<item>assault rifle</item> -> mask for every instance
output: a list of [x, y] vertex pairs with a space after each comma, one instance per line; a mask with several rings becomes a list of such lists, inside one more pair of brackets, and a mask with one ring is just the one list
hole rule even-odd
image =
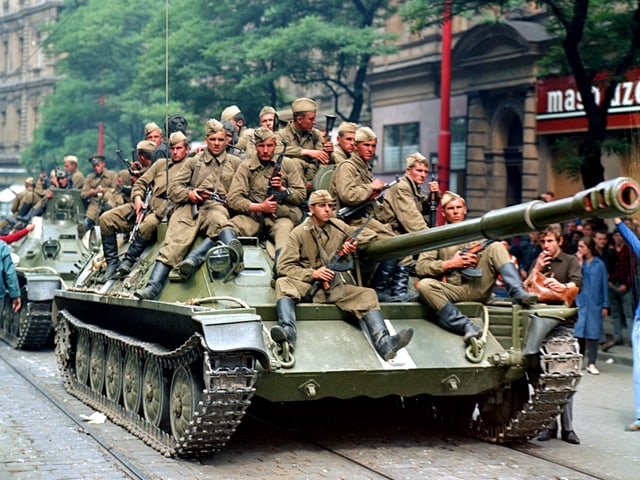
[[[222, 204], [227, 207], [227, 199], [218, 194], [216, 190], [212, 190], [201, 188], [196, 188], [195, 191], [203, 198], [203, 202], [207, 200], [213, 200], [218, 202]], [[194, 219], [198, 216], [199, 204], [191, 204], [191, 214]]]
[[133, 241], [136, 235], [139, 230], [140, 226], [146, 215], [149, 209], [149, 205], [152, 194], [152, 187], [148, 186], [145, 192], [145, 196], [142, 208], [140, 210], [136, 216], [135, 224], [130, 234], [129, 238], [129, 242]]
[[[476, 242], [467, 247], [461, 249], [460, 251], [463, 255], [465, 253], [478, 254], [496, 240], [486, 239], [485, 240]], [[462, 275], [469, 278], [477, 278], [482, 277], [482, 270], [478, 268], [468, 267], [459, 269]]]
[[381, 202], [385, 191], [399, 182], [399, 177], [396, 175], [396, 179], [390, 183], [385, 185], [381, 190], [374, 191], [370, 198], [366, 201], [357, 206], [343, 207], [338, 210], [337, 217], [342, 220], [348, 220], [360, 217], [364, 215], [357, 215], [360, 213], [375, 201]]
[[[428, 217], [429, 227], [432, 228], [436, 226], [437, 222], [437, 211], [439, 202], [437, 192], [429, 192], [428, 202], [427, 203], [429, 211]], [[436, 171], [437, 167], [437, 156], [431, 156], [430, 161], [431, 178], [431, 182], [438, 180]]]
[[[350, 235], [348, 235], [336, 251], [325, 267], [331, 270], [339, 272], [351, 270], [353, 267], [353, 261], [345, 262], [340, 261], [347, 256], [344, 251], [344, 244], [348, 242], [351, 243], [356, 240], [358, 236], [367, 225], [371, 219], [371, 215], [367, 215], [367, 220]], [[325, 280], [315, 280], [312, 284], [309, 290], [305, 296], [311, 300], [322, 286], [325, 291], [330, 289], [330, 283]]]
[[[123, 154], [122, 150], [119, 149], [115, 151], [119, 158], [125, 166], [131, 176], [135, 177], [139, 177], [143, 171], [142, 168], [138, 169], [134, 168], [140, 166], [138, 161], [131, 161], [125, 158]], [[132, 148], [132, 158], [135, 158], [136, 150]]]
[[273, 178], [281, 176], [282, 164], [288, 144], [288, 141], [282, 141], [283, 149], [279, 155], [275, 163], [272, 173], [270, 177], [269, 183], [266, 194], [266, 198], [273, 196], [276, 201], [278, 201], [277, 197], [279, 192], [275, 190], [272, 184]]

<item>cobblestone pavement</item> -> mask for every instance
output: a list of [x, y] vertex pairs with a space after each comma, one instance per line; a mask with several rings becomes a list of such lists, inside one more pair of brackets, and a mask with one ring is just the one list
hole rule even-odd
[[[394, 401], [356, 401], [276, 405], [257, 402], [226, 448], [214, 457], [199, 462], [165, 458], [122, 429], [110, 423], [79, 426], [42, 397], [40, 393], [0, 360], [0, 376], [3, 380], [0, 392], [0, 479], [122, 479], [134, 477], [117, 464], [86, 432], [94, 432], [104, 440], [108, 448], [125, 456], [149, 479], [305, 479], [505, 479], [633, 479], [640, 470], [640, 461], [637, 456], [640, 434], [626, 433], [621, 429], [632, 419], [631, 369], [624, 365], [599, 362], [600, 376], [585, 375], [575, 400], [575, 426], [583, 444], [577, 447], [558, 440], [543, 443], [533, 440], [517, 450], [475, 441], [422, 423], [419, 412], [398, 409]], [[57, 373], [53, 352], [15, 352], [0, 343], [0, 355], [30, 375], [77, 417], [93, 411], [65, 393]]]

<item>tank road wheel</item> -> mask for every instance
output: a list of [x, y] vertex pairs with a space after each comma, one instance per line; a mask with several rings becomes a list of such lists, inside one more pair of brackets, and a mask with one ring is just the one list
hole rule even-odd
[[172, 380], [170, 395], [170, 421], [171, 431], [174, 437], [179, 440], [187, 434], [189, 427], [201, 398], [202, 392], [204, 387], [201, 378], [196, 378], [188, 368], [181, 366], [174, 372]]
[[103, 391], [105, 383], [106, 360], [105, 353], [106, 348], [104, 343], [98, 339], [94, 339], [90, 355], [89, 381], [92, 390], [97, 393], [101, 394]]
[[91, 342], [89, 336], [85, 333], [79, 333], [77, 340], [75, 362], [75, 366], [77, 379], [80, 384], [86, 385], [89, 377], [90, 363], [90, 358]]
[[155, 358], [150, 357], [146, 361], [144, 368], [143, 379], [143, 389], [142, 404], [145, 419], [154, 425], [162, 428], [162, 424], [166, 425], [168, 420], [169, 402], [169, 385], [159, 361]]
[[123, 366], [121, 350], [113, 344], [109, 344], [106, 354], [106, 369], [105, 373], [106, 393], [107, 398], [115, 404], [119, 404], [122, 395], [123, 373]]
[[482, 421], [486, 428], [495, 428], [500, 429], [506, 426], [517, 414], [529, 400], [529, 385], [527, 380], [523, 378], [512, 382], [508, 386], [490, 391], [484, 394], [479, 397], [478, 406]]
[[140, 409], [142, 397], [142, 386], [141, 361], [137, 354], [131, 351], [127, 351], [124, 362], [123, 373], [123, 402], [126, 410], [137, 413]]

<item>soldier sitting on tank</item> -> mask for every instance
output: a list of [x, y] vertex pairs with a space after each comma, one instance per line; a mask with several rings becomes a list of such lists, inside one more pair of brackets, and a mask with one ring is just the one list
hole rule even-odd
[[[279, 325], [271, 328], [271, 338], [278, 343], [288, 342], [293, 349], [296, 341], [296, 327], [295, 304], [304, 298], [316, 303], [335, 303], [338, 308], [363, 320], [367, 327], [377, 353], [386, 360], [394, 358], [397, 352], [409, 343], [413, 334], [413, 329], [403, 329], [396, 335], [391, 336], [386, 327], [374, 290], [356, 285], [350, 270], [353, 266], [351, 255], [359, 247], [363, 247], [376, 236], [374, 232], [365, 227], [354, 240], [351, 236], [358, 229], [332, 217], [334, 199], [327, 190], [317, 190], [310, 195], [309, 202], [310, 216], [293, 230], [280, 255], [278, 263], [278, 278], [276, 282], [277, 312]], [[340, 262], [344, 266], [339, 269], [333, 265], [327, 266], [339, 248], [342, 248]]]
[[[518, 270], [510, 260], [508, 251], [501, 242], [491, 242], [483, 250], [476, 254], [464, 250], [469, 244], [458, 245], [425, 252], [419, 255], [416, 267], [416, 274], [422, 279], [417, 282], [416, 287], [421, 299], [435, 315], [437, 324], [450, 331], [464, 336], [465, 343], [469, 343], [472, 337], [479, 338], [483, 331], [477, 326], [455, 306], [454, 302], [468, 301], [485, 302], [489, 300], [498, 274], [502, 276], [508, 293], [513, 300], [522, 305], [527, 306], [534, 304], [537, 300], [537, 296], [529, 293], [525, 290]], [[447, 223], [455, 223], [463, 221], [467, 212], [465, 201], [460, 195], [447, 191], [442, 195], [441, 204]]]
[[71, 189], [69, 177], [66, 171], [62, 170], [56, 170], [55, 175], [56, 181], [49, 186], [43, 193], [43, 197], [41, 199], [34, 207], [31, 211], [29, 217], [30, 218], [37, 216], [42, 216], [46, 211], [48, 202], [54, 195], [53, 189]]
[[263, 234], [275, 241], [276, 259], [294, 227], [303, 219], [300, 207], [306, 198], [306, 186], [293, 160], [285, 157], [281, 159], [279, 170], [275, 170], [277, 160], [275, 156], [276, 142], [275, 133], [264, 127], [253, 130], [253, 141], [255, 146], [251, 151], [246, 161], [239, 165], [229, 190], [228, 197], [229, 208], [235, 213], [231, 220], [239, 234], [245, 236], [254, 236]]
[[[236, 260], [235, 264], [238, 271], [242, 268], [243, 249], [231, 222], [225, 199], [231, 181], [240, 162], [238, 158], [226, 153], [226, 136], [223, 123], [211, 118], [205, 125], [205, 139], [206, 148], [195, 156], [187, 159], [169, 185], [168, 192], [169, 198], [176, 206], [169, 222], [166, 237], [146, 286], [134, 292], [135, 296], [142, 299], [154, 299], [160, 292], [171, 270], [175, 265], [179, 279], [188, 279], [203, 263], [209, 250], [216, 245], [215, 238], [229, 247]], [[184, 258], [185, 254], [198, 235], [203, 234], [205, 239]]]
[[17, 194], [14, 198], [11, 209], [12, 216], [3, 218], [0, 222], [0, 234], [5, 235], [11, 232], [14, 228], [17, 222], [28, 217], [28, 213], [33, 207], [40, 200], [40, 196], [35, 192], [35, 182], [33, 177], [28, 177], [24, 184], [25, 190]]
[[[117, 238], [117, 233], [129, 234], [133, 229], [135, 224], [137, 211], [133, 201], [129, 200], [133, 186], [128, 187], [123, 179], [124, 175], [120, 172], [118, 181], [110, 196], [108, 201], [113, 204], [113, 208], [105, 212], [100, 216], [99, 221], [103, 253], [106, 264], [106, 270], [102, 276], [103, 282], [113, 278], [119, 265]], [[136, 149], [137, 159], [131, 163], [132, 172], [125, 171], [133, 185], [137, 184], [138, 178], [144, 176], [151, 166], [156, 144], [149, 140], [143, 140], [137, 144]], [[154, 234], [154, 229], [149, 234], [149, 238]]]
[[[380, 204], [375, 200], [387, 186], [383, 180], [373, 178], [372, 171], [373, 167], [372, 162], [374, 158], [377, 144], [377, 135], [368, 127], [359, 127], [355, 134], [356, 147], [350, 157], [344, 160], [337, 165], [331, 180], [331, 192], [337, 199], [338, 207], [351, 207], [357, 210], [349, 216], [344, 218], [345, 222], [353, 226], [358, 226], [364, 223], [367, 215], [374, 217], [370, 220], [368, 227], [375, 231], [379, 239], [391, 238], [395, 234], [390, 226], [378, 220]], [[369, 286], [374, 289], [380, 301], [389, 300], [386, 292], [388, 281], [392, 278], [395, 267], [398, 263], [397, 259], [382, 261], [377, 267]]]
[[117, 174], [106, 168], [105, 157], [99, 153], [88, 157], [93, 167], [93, 172], [86, 177], [80, 194], [81, 198], [88, 203], [84, 218], [78, 225], [78, 235], [81, 237], [94, 226], [100, 216], [106, 209], [105, 194], [110, 189], [116, 186], [117, 178]]
[[[429, 209], [430, 196], [422, 194], [421, 189], [429, 172], [429, 160], [417, 151], [406, 158], [406, 174], [384, 194], [382, 208], [378, 218], [383, 222], [391, 226], [395, 234], [401, 234], [417, 232], [428, 228], [424, 215]], [[380, 295], [385, 301], [392, 302], [415, 300], [416, 299], [408, 294], [408, 288], [410, 272], [410, 264], [413, 260], [411, 256], [404, 259], [395, 266], [393, 274], [387, 277], [386, 291]], [[436, 207], [441, 195], [437, 181], [431, 181], [428, 186], [430, 193], [435, 193]]]

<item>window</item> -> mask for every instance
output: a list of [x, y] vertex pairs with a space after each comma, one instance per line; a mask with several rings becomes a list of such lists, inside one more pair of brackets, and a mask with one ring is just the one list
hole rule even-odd
[[384, 127], [383, 152], [383, 160], [382, 171], [387, 172], [401, 172], [405, 170], [405, 160], [408, 155], [419, 150], [419, 143], [420, 125], [418, 121], [414, 123], [388, 125]]
[[465, 187], [466, 181], [466, 151], [467, 121], [464, 117], [450, 119], [451, 141], [450, 174], [449, 188], [453, 191], [463, 196], [466, 195]]

